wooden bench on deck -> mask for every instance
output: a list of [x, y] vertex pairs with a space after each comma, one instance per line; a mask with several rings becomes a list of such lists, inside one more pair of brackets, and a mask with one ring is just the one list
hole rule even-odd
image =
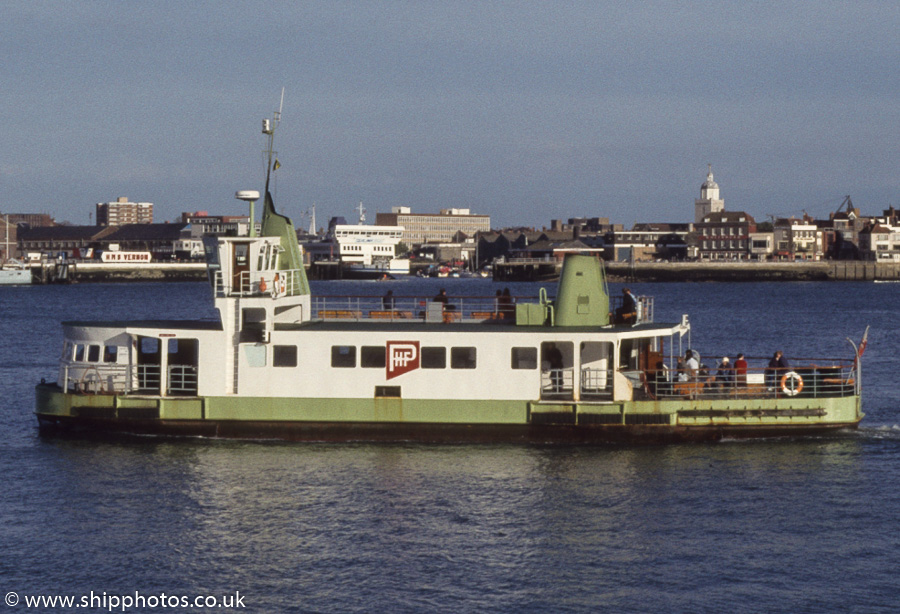
[[323, 319], [358, 319], [362, 317], [361, 311], [355, 310], [322, 310], [318, 312], [319, 317]]
[[373, 319], [412, 319], [414, 314], [410, 311], [384, 310], [374, 310], [369, 312], [369, 317]]

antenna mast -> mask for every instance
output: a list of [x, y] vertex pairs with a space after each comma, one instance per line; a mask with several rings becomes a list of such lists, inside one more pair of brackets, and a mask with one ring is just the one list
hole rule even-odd
[[277, 160], [277, 152], [274, 151], [274, 132], [280, 122], [282, 112], [284, 95], [285, 88], [283, 86], [282, 90], [280, 104], [278, 110], [274, 112], [273, 120], [264, 119], [262, 123], [263, 124], [262, 133], [267, 135], [267, 141], [266, 158], [267, 162], [266, 183], [266, 193], [269, 193], [270, 176], [272, 171], [276, 170], [281, 165]]

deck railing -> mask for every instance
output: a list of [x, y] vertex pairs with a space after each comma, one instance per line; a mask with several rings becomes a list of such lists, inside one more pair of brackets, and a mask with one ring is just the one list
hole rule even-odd
[[[343, 320], [426, 321], [460, 322], [493, 321], [516, 321], [516, 303], [536, 303], [539, 297], [523, 296], [505, 300], [496, 296], [451, 296], [443, 306], [431, 296], [313, 296], [312, 301], [312, 317], [325, 320]], [[653, 321], [653, 297], [642, 297], [638, 301], [638, 323], [648, 323]]]
[[[847, 361], [815, 362], [798, 367], [773, 371], [763, 368], [750, 368], [744, 375], [735, 372], [686, 374], [669, 371], [620, 370], [619, 387], [622, 376], [630, 385], [634, 400], [697, 399], [801, 398], [843, 397], [859, 394], [858, 374], [855, 366]], [[616, 373], [610, 369], [582, 368], [577, 385], [582, 401], [612, 401]], [[571, 368], [544, 370], [541, 375], [541, 398], [552, 400], [572, 400], [576, 388], [575, 371]]]
[[130, 386], [130, 373], [127, 365], [122, 365], [107, 363], [90, 364], [69, 362], [62, 363], [63, 381], [62, 386], [64, 390], [97, 394], [103, 393], [126, 392]]
[[[216, 270], [213, 277], [214, 291], [216, 297], [236, 296], [275, 296], [294, 295], [300, 291], [300, 282], [301, 278], [299, 269], [291, 269], [287, 270], [255, 271], [244, 271], [228, 279], [221, 270]], [[277, 273], [278, 280], [274, 279]]]
[[745, 398], [809, 398], [850, 396], [858, 393], [858, 375], [856, 366], [845, 361], [834, 360], [807, 363], [800, 366], [784, 369], [748, 368], [746, 373], [737, 373], [732, 369], [699, 370], [695, 373], [664, 371], [638, 371], [624, 372], [636, 389], [640, 389], [653, 398], [687, 398], [698, 399]]
[[168, 366], [167, 394], [172, 395], [187, 395], [196, 394], [197, 390], [197, 368], [191, 365], [182, 365], [172, 364]]
[[[457, 296], [449, 297], [446, 303], [436, 302], [432, 296], [313, 296], [312, 301], [312, 317], [327, 320], [376, 320], [408, 322], [419, 321], [457, 322], [496, 321], [515, 321], [515, 302], [498, 301], [497, 296]], [[534, 300], [530, 298], [514, 300]]]

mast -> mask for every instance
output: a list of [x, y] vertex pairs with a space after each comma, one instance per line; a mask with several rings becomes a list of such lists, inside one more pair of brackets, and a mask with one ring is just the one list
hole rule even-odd
[[266, 156], [267, 166], [265, 192], [269, 195], [270, 185], [271, 172], [279, 168], [280, 164], [277, 160], [277, 152], [274, 151], [274, 136], [275, 130], [280, 122], [282, 112], [284, 96], [284, 88], [282, 88], [281, 99], [279, 109], [274, 112], [273, 120], [263, 119], [263, 124], [262, 133], [267, 135], [267, 143]]

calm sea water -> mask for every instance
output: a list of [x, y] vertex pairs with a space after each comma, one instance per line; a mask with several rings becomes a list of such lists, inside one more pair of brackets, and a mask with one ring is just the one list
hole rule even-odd
[[[897, 284], [633, 284], [636, 293], [656, 296], [657, 321], [674, 321], [689, 312], [694, 329], [692, 343], [711, 364], [724, 353], [766, 356], [781, 348], [789, 357], [852, 356], [848, 337], [858, 342], [866, 325], [872, 325], [864, 361], [864, 421], [861, 430], [822, 438], [653, 447], [568, 448], [511, 446], [318, 445], [153, 439], [107, 440], [41, 438], [33, 414], [33, 385], [42, 378], [54, 379], [63, 319], [213, 317], [205, 283], [0, 288], [0, 477], [0, 593], [16, 592], [22, 611], [26, 595], [60, 595], [231, 596], [239, 591], [246, 612], [891, 612], [900, 600], [898, 520], [900, 516], [900, 388], [897, 384], [900, 307]], [[434, 294], [441, 285], [452, 295], [493, 295], [498, 286], [486, 280], [409, 280], [394, 282], [320, 282], [313, 285], [318, 293]], [[538, 285], [510, 284], [514, 294], [536, 294]]]

